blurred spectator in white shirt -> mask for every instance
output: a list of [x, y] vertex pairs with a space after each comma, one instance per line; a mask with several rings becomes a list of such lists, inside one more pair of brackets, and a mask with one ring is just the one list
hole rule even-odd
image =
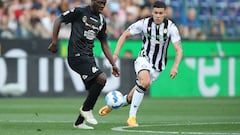
[[8, 23], [8, 19], [9, 19], [7, 15], [3, 14], [1, 17], [0, 26], [0, 36], [1, 38], [12, 39], [14, 38], [14, 33], [10, 28], [9, 30]]

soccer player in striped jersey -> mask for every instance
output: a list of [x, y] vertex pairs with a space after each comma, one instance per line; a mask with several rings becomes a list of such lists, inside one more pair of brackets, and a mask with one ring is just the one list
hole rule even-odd
[[[139, 55], [135, 62], [135, 71], [137, 75], [136, 84], [132, 90], [128, 94], [124, 96], [125, 100], [124, 106], [131, 104], [129, 113], [129, 117], [127, 121], [127, 126], [138, 126], [138, 123], [136, 121], [136, 115], [139, 107], [143, 99], [145, 93], [150, 86], [152, 82], [156, 80], [159, 76], [160, 72], [164, 70], [167, 62], [167, 52], [170, 41], [173, 43], [174, 48], [176, 52], [175, 60], [170, 73], [170, 78], [174, 78], [177, 74], [179, 65], [182, 58], [182, 54], [181, 39], [177, 26], [169, 19], [165, 18], [166, 12], [166, 4], [160, 1], [156, 1], [153, 6], [152, 13], [152, 17], [145, 18], [138, 21], [129, 26], [121, 36], [118, 41], [113, 57], [116, 62], [120, 50], [127, 38], [133, 35], [141, 34], [143, 43], [142, 42], [142, 47]], [[103, 106], [99, 111], [99, 115], [102, 116], [107, 115], [112, 109], [107, 106]]]

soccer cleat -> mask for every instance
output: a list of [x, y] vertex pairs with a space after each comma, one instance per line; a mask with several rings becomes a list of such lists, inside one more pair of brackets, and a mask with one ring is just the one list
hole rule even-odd
[[92, 113], [92, 110], [87, 111], [83, 111], [82, 108], [81, 106], [80, 111], [81, 114], [87, 122], [94, 125], [98, 124], [97, 120], [95, 119]]
[[127, 125], [130, 126], [138, 126], [138, 123], [136, 121], [136, 117], [129, 117], [127, 121]]
[[113, 110], [108, 106], [106, 105], [104, 106], [100, 109], [98, 113], [99, 113], [100, 116], [104, 116], [111, 112]]
[[75, 128], [82, 129], [94, 129], [94, 128], [85, 124], [85, 122], [84, 122], [81, 124], [77, 125], [73, 124], [74, 129]]

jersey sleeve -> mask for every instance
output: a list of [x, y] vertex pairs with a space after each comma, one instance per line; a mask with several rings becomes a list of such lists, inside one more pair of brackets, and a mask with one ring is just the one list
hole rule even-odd
[[100, 29], [100, 30], [97, 35], [97, 38], [101, 41], [106, 41], [107, 39], [107, 26], [106, 21], [103, 15], [101, 14], [99, 15], [101, 24]]
[[100, 41], [107, 40], [107, 34], [106, 30], [107, 28], [105, 20], [102, 28], [99, 32], [98, 31], [97, 37]]
[[130, 31], [131, 35], [133, 35], [140, 34], [143, 30], [144, 20], [142, 20], [144, 19], [140, 20], [130, 25], [128, 28]]
[[170, 26], [169, 32], [170, 32], [171, 39], [172, 43], [174, 43], [181, 40], [181, 39], [178, 28], [177, 27], [173, 22]]
[[78, 18], [79, 14], [79, 12], [82, 12], [80, 10], [76, 8], [73, 8], [69, 10], [64, 12], [61, 14], [62, 22], [65, 22], [63, 23], [67, 24], [71, 22], [76, 18]]

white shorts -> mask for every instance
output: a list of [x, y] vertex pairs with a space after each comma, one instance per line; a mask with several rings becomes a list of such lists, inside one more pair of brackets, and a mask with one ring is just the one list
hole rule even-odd
[[135, 61], [135, 71], [137, 75], [141, 70], [149, 70], [150, 72], [151, 83], [157, 79], [160, 74], [160, 72], [153, 68], [152, 67], [152, 66], [149, 62], [148, 58], [144, 57], [138, 57]]

